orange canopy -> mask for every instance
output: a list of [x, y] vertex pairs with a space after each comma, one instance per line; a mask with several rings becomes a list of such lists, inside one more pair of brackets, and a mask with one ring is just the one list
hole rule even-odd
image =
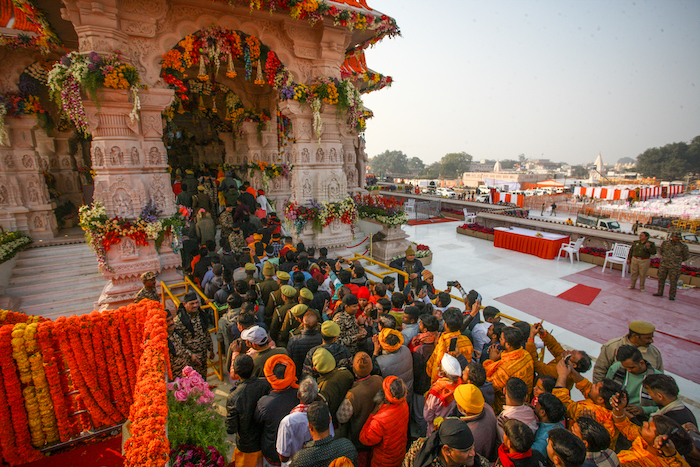
[[536, 186], [539, 187], [559, 187], [563, 188], [565, 185], [556, 181], [552, 179], [547, 180], [543, 181], [537, 183]]

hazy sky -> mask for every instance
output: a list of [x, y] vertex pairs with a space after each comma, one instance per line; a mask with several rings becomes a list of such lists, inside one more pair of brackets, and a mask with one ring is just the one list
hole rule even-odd
[[368, 121], [366, 148], [370, 158], [386, 150], [398, 150], [431, 164], [447, 153], [465, 151], [477, 159], [516, 159], [518, 155], [575, 163], [592, 162], [600, 151], [606, 164], [624, 157], [634, 158], [646, 149], [680, 141], [689, 141], [700, 133], [700, 1], [626, 1], [378, 0], [368, 0], [369, 6], [395, 18], [403, 36], [384, 40], [366, 52], [369, 67], [396, 80], [391, 87], [364, 96], [365, 105], [374, 111], [375, 117]]

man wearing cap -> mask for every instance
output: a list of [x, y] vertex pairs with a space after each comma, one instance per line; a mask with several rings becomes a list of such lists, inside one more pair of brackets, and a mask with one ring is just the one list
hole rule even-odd
[[[284, 321], [280, 330], [278, 338], [275, 342], [280, 346], [286, 347], [292, 332], [299, 328], [307, 311], [313, 312], [316, 310], [310, 310], [306, 304], [299, 303], [290, 308], [285, 315]], [[301, 289], [305, 291], [309, 289]], [[320, 319], [320, 315], [316, 317]]]
[[320, 375], [317, 379], [321, 396], [328, 405], [331, 412], [334, 427], [338, 427], [337, 411], [341, 403], [344, 399], [349, 389], [352, 387], [354, 379], [352, 372], [343, 368], [337, 368], [335, 360], [331, 353], [326, 349], [322, 347], [314, 352], [312, 360], [314, 370]]
[[200, 309], [200, 305], [197, 295], [193, 292], [189, 292], [184, 297], [178, 308], [178, 315], [175, 319], [175, 331], [182, 337], [185, 347], [191, 354], [192, 363], [191, 365], [206, 381], [207, 375], [207, 352], [210, 359], [214, 359], [214, 353], [213, 342], [209, 334], [206, 318]]
[[352, 366], [352, 355], [348, 348], [336, 341], [341, 332], [340, 328], [336, 322], [332, 321], [325, 321], [321, 327], [321, 336], [324, 344], [315, 347], [308, 351], [304, 360], [303, 369], [303, 376], [311, 375], [317, 378], [318, 374], [313, 368], [313, 356], [318, 348], [324, 348], [332, 354], [336, 362], [336, 367], [348, 368]]
[[254, 416], [256, 422], [263, 425], [263, 431], [261, 447], [262, 453], [268, 464], [275, 466], [281, 465], [281, 460], [276, 449], [277, 434], [281, 420], [291, 412], [298, 404], [296, 370], [291, 359], [286, 355], [273, 355], [264, 364], [264, 375], [272, 389], [268, 395], [261, 397], [258, 401]]
[[[409, 246], [407, 249], [405, 258], [399, 259], [397, 262], [397, 269], [400, 269], [404, 271], [408, 274], [408, 279], [414, 289], [418, 289], [421, 281], [421, 277], [424, 267], [420, 260], [417, 261], [413, 247]], [[404, 284], [404, 276], [399, 274], [399, 288], [403, 290]]]
[[294, 362], [297, 369], [297, 378], [301, 380], [305, 357], [310, 349], [321, 345], [323, 342], [318, 325], [319, 321], [316, 314], [309, 310], [307, 310], [302, 319], [301, 331], [299, 334], [291, 336], [287, 346], [287, 350], [290, 357]]
[[348, 294], [343, 297], [342, 302], [344, 306], [343, 311], [336, 313], [333, 317], [333, 321], [337, 323], [340, 328], [340, 334], [339, 343], [345, 345], [352, 354], [357, 352], [359, 344], [364, 340], [367, 335], [367, 331], [364, 327], [360, 327], [355, 317], [359, 308], [359, 303], [356, 295]]
[[644, 359], [650, 363], [654, 368], [660, 372], [664, 372], [663, 361], [661, 353], [658, 348], [653, 345], [653, 340], [655, 329], [654, 325], [643, 321], [634, 321], [629, 324], [629, 331], [627, 335], [623, 337], [611, 340], [602, 346], [600, 354], [594, 366], [592, 382], [595, 384], [603, 380], [608, 370], [616, 360], [617, 349], [623, 345], [633, 345], [639, 349]]
[[383, 328], [378, 335], [373, 336], [372, 340], [374, 344], [374, 357], [382, 375], [385, 378], [391, 375], [401, 378], [408, 390], [409, 396], [413, 390], [413, 360], [411, 352], [404, 344], [403, 335], [395, 329]]
[[490, 464], [488, 460], [476, 452], [472, 431], [464, 421], [454, 418], [448, 418], [439, 427], [430, 437], [417, 439], [411, 446], [403, 461], [402, 467], [454, 467], [458, 466], [477, 467], [488, 467]]
[[690, 256], [688, 245], [682, 242], [680, 233], [677, 231], [671, 232], [671, 239], [663, 242], [659, 250], [661, 258], [658, 273], [658, 292], [653, 296], [663, 296], [666, 278], [670, 280], [669, 300], [675, 300], [677, 284], [681, 271], [682, 262], [688, 260]]
[[628, 255], [627, 263], [630, 267], [631, 279], [631, 285], [627, 287], [634, 290], [638, 276], [640, 283], [640, 291], [645, 292], [645, 282], [650, 263], [650, 257], [656, 254], [656, 245], [649, 241], [649, 234], [646, 232], [640, 232], [638, 241], [634, 241]]
[[139, 291], [134, 299], [134, 303], [137, 303], [144, 299], [147, 299], [156, 301], [160, 301], [160, 298], [157, 294], [155, 289], [156, 285], [156, 278], [157, 274], [154, 272], [146, 272], [141, 275], [141, 279], [143, 283], [143, 287]]
[[257, 272], [257, 268], [254, 263], [250, 262], [249, 262], [244, 265], [246, 276], [245, 281], [250, 285], [256, 284], [258, 281], [255, 276]]
[[281, 290], [282, 299], [283, 303], [280, 306], [276, 307], [272, 317], [270, 328], [270, 337], [277, 343], [279, 339], [282, 326], [283, 323], [288, 311], [293, 307], [298, 304], [297, 291], [295, 288], [289, 285], [282, 285]]
[[454, 394], [457, 409], [460, 415], [460, 419], [466, 422], [474, 436], [474, 445], [477, 453], [485, 457], [490, 460], [495, 460], [496, 454], [496, 448], [498, 444], [497, 421], [495, 414], [491, 406], [485, 403], [482, 391], [476, 386], [472, 384], [462, 384], [455, 389]]
[[263, 376], [265, 365], [268, 359], [274, 356], [281, 354], [287, 356], [286, 349], [277, 347], [273, 348], [270, 345], [270, 340], [265, 330], [259, 326], [253, 326], [241, 332], [241, 338], [249, 344], [257, 353], [253, 358], [254, 364], [253, 376]]
[[337, 419], [340, 424], [338, 435], [350, 439], [358, 451], [359, 455], [359, 465], [367, 465], [370, 449], [359, 441], [360, 432], [370, 414], [375, 409], [374, 397], [382, 388], [382, 377], [378, 375], [370, 375], [373, 365], [371, 357], [366, 352], [358, 352], [353, 358], [353, 369], [355, 376], [355, 380], [351, 388], [347, 393], [337, 412]]
[[454, 392], [457, 387], [462, 384], [461, 376], [462, 372], [459, 362], [456, 358], [446, 353], [443, 355], [438, 373], [438, 378], [433, 384], [426, 397], [423, 414], [424, 419], [427, 424], [427, 435], [430, 436], [435, 429], [434, 422], [437, 419], [443, 419], [451, 415], [457, 406], [454, 397]]
[[205, 192], [205, 187], [202, 185], [197, 185], [197, 194], [193, 195], [192, 204], [193, 212], [198, 213], [200, 209], [204, 209], [207, 212], [211, 213], [212, 207], [211, 201], [209, 197]]
[[270, 293], [269, 297], [266, 303], [265, 312], [265, 323], [268, 329], [271, 324], [273, 317], [276, 308], [284, 303], [282, 295], [281, 287], [287, 284], [291, 276], [287, 272], [281, 271], [277, 271], [276, 276], [277, 289]]
[[275, 257], [279, 257], [281, 251], [284, 246], [281, 242], [281, 237], [280, 233], [277, 233], [273, 232], [271, 238], [271, 244], [273, 248], [273, 256]]
[[262, 272], [264, 279], [260, 282], [256, 284], [256, 289], [263, 304], [267, 304], [271, 294], [280, 288], [278, 282], [274, 280], [275, 270], [273, 264], [268, 261], [263, 264]]

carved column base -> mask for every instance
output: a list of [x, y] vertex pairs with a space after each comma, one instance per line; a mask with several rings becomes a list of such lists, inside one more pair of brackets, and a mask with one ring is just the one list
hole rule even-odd
[[[140, 276], [143, 272], [151, 271], [159, 273], [158, 280], [173, 283], [182, 281], [182, 275], [176, 268], [181, 264], [180, 257], [170, 247], [169, 240], [164, 241], [160, 252], [156, 251], [155, 242], [150, 239], [148, 246], [138, 246], [129, 238], [122, 238], [121, 243], [114, 245], [107, 253], [107, 262], [114, 272], [104, 272], [102, 276], [109, 280], [95, 305], [95, 309], [100, 310], [114, 309], [132, 302], [135, 296], [143, 285]], [[157, 283], [157, 290], [161, 287]]]
[[295, 233], [292, 235], [294, 244], [302, 240], [307, 247], [311, 246], [317, 249], [323, 247], [328, 248], [329, 256], [334, 257], [339, 255], [343, 256], [347, 256], [347, 247], [353, 244], [353, 234], [350, 226], [339, 221], [335, 221], [320, 232], [313, 231], [311, 227], [307, 225], [300, 235]]
[[406, 233], [400, 226], [391, 226], [382, 225], [381, 233], [386, 237], [382, 241], [372, 242], [372, 258], [385, 264], [389, 264], [394, 257], [399, 256], [404, 256], [406, 250], [411, 244]]

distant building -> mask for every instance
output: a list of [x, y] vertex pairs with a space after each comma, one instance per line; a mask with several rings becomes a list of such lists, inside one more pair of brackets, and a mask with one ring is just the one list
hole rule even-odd
[[493, 170], [489, 172], [465, 172], [462, 176], [462, 184], [473, 188], [482, 185], [494, 187], [499, 187], [510, 191], [523, 189], [523, 184], [528, 183], [535, 183], [545, 180], [549, 178], [546, 173], [532, 173], [509, 171], [501, 171], [499, 162], [491, 169], [496, 169], [498, 165], [499, 171]]

